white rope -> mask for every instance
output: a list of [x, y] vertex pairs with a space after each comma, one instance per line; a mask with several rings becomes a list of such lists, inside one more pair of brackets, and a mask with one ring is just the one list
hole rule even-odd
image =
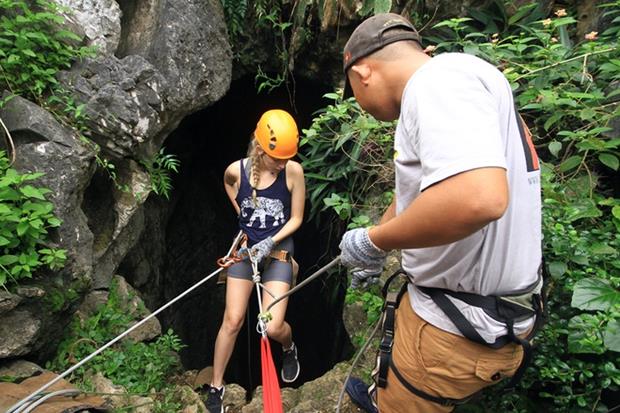
[[10, 133], [4, 122], [3, 122], [1, 118], [0, 119], [0, 124], [2, 127], [5, 133], [5, 138], [7, 143], [8, 149], [7, 147], [8, 154], [10, 157], [10, 165], [13, 165], [16, 159], [16, 152], [14, 143]]
[[276, 304], [280, 301], [286, 298], [296, 292], [302, 288], [314, 279], [328, 270], [337, 264], [340, 260], [340, 256], [338, 256], [311, 275], [302, 282], [295, 287], [284, 294], [280, 296], [276, 299], [268, 306], [266, 311], [268, 311]]
[[42, 404], [49, 399], [58, 396], [69, 397], [73, 397], [78, 396], [81, 392], [80, 390], [70, 389], [63, 389], [65, 390], [60, 390], [52, 392], [41, 397], [37, 400], [32, 400], [32, 402], [26, 406], [24, 406], [25, 410], [23, 410], [23, 413], [29, 413], [33, 411], [37, 407]]
[[[23, 409], [26, 402], [51, 386], [77, 369], [133, 331], [141, 326], [149, 320], [157, 315], [206, 282], [225, 268], [219, 268], [183, 292], [151, 314], [119, 335], [61, 374], [35, 391], [13, 405], [8, 409], [6, 413], [25, 413]], [[241, 237], [241, 230], [234, 241], [232, 246], [227, 255], [227, 257], [231, 254], [233, 250], [238, 243]]]
[[265, 315], [263, 311], [261, 291], [260, 274], [258, 270], [258, 264], [252, 254], [249, 254], [249, 259], [250, 259], [253, 271], [252, 279], [255, 284], [256, 288], [259, 309], [258, 320], [256, 328], [257, 332], [265, 339], [267, 335], [267, 323]]
[[356, 355], [346, 376], [344, 381], [339, 395], [336, 409], [336, 413], [340, 413], [340, 409], [343, 399], [347, 383], [349, 380], [355, 367], [359, 360], [362, 354], [364, 354], [370, 343], [373, 338], [378, 330], [378, 328], [383, 318], [384, 317], [380, 317], [375, 324], [375, 325], [367, 339]]

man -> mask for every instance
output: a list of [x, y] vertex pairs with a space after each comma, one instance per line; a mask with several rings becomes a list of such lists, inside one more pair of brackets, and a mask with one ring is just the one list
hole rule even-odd
[[420, 37], [409, 21], [396, 14], [380, 14], [367, 19], [353, 32], [344, 49], [345, 93], [351, 90], [361, 107], [380, 120], [398, 120], [395, 136], [395, 199], [377, 226], [345, 232], [340, 245], [342, 263], [352, 269], [355, 282], [382, 270], [387, 250], [402, 249], [402, 266], [408, 281], [406, 293], [392, 303], [396, 311], [389, 314], [388, 304], [379, 356], [380, 364], [375, 371], [376, 389], [371, 388], [369, 398], [362, 382], [354, 378], [346, 387], [353, 400], [368, 411], [433, 413], [450, 411], [481, 389], [513, 375], [520, 376], [530, 354], [529, 339], [541, 312], [541, 210], [539, 165], [529, 132], [516, 111], [509, 83], [495, 67], [473, 56], [457, 53], [445, 53], [432, 58], [425, 54], [420, 45]]

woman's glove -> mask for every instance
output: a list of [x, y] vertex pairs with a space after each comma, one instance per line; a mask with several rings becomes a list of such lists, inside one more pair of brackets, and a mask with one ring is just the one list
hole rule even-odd
[[250, 249], [250, 253], [256, 262], [260, 262], [270, 254], [275, 244], [272, 237], [269, 237], [253, 245]]
[[382, 269], [388, 252], [382, 250], [372, 243], [369, 237], [367, 228], [358, 228], [346, 232], [343, 237], [339, 246], [341, 250], [340, 260], [342, 264], [349, 268], [356, 268], [360, 270], [371, 269], [375, 270]]

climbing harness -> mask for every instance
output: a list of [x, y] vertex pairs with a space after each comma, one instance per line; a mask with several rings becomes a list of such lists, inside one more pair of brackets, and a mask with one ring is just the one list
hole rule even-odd
[[[514, 375], [506, 387], [506, 391], [513, 389], [522, 377], [532, 357], [530, 341], [541, 326], [545, 300], [542, 290], [543, 284], [542, 263], [538, 279], [534, 284], [523, 290], [510, 295], [498, 296], [484, 296], [472, 293], [456, 292], [444, 289], [418, 286], [420, 290], [431, 297], [466, 338], [492, 348], [500, 348], [510, 343], [515, 343], [523, 347], [524, 353], [522, 360]], [[476, 396], [479, 392], [460, 399], [433, 396], [415, 387], [404, 378], [396, 366], [391, 356], [395, 333], [394, 329], [397, 308], [409, 282], [409, 276], [404, 270], [400, 269], [388, 278], [382, 290], [385, 301], [381, 320], [382, 332], [377, 358], [377, 365], [373, 373], [374, 383], [368, 392], [373, 392], [375, 386], [384, 388], [387, 384], [388, 369], [392, 370], [395, 376], [409, 391], [422, 398], [444, 406], [454, 406], [464, 404]], [[508, 334], [499, 338], [493, 343], [486, 342], [452, 302], [448, 299], [447, 295], [465, 302], [470, 305], [481, 308], [489, 315], [507, 326]], [[514, 334], [514, 323], [531, 317], [536, 316], [534, 327], [524, 339]], [[389, 292], [390, 284], [400, 275], [406, 280], [398, 292]]]
[[[247, 235], [240, 231], [227, 255], [218, 259], [216, 264], [226, 269], [235, 264], [249, 258], [249, 249], [241, 246], [247, 242]], [[293, 267], [293, 275], [292, 286], [296, 283], [298, 269], [298, 265], [289, 251], [281, 249], [277, 249], [270, 252], [270, 253], [265, 260], [265, 266], [268, 266], [270, 261], [274, 259], [281, 262], [290, 263]], [[219, 284], [224, 284], [227, 277], [226, 271], [222, 271], [217, 282]]]
[[236, 263], [242, 261], [245, 257], [245, 249], [241, 249], [238, 247], [247, 240], [247, 236], [240, 230], [237, 235], [233, 241], [233, 243], [227, 254], [217, 260], [217, 264], [222, 268], [227, 268]]

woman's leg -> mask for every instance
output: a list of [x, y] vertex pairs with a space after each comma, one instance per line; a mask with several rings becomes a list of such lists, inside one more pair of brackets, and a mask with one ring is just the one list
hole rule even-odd
[[[300, 371], [300, 367], [297, 356], [297, 349], [292, 340], [292, 333], [290, 325], [284, 320], [288, 303], [288, 299], [283, 299], [270, 309], [271, 319], [267, 324], [267, 335], [277, 341], [282, 345], [283, 353], [282, 359], [281, 378], [286, 383], [292, 383], [298, 378]], [[292, 281], [292, 266], [290, 262], [272, 261], [264, 273], [264, 286], [276, 297], [272, 297], [269, 293], [263, 292], [262, 299], [264, 312], [276, 298], [288, 292]]]
[[223, 321], [217, 336], [214, 353], [212, 386], [221, 387], [223, 383], [223, 378], [225, 370], [233, 350], [238, 333], [244, 322], [246, 310], [249, 298], [253, 290], [253, 284], [251, 281], [239, 278], [235, 278], [228, 275], [226, 287], [226, 303]]
[[[291, 347], [292, 343], [292, 333], [290, 325], [284, 320], [288, 302], [288, 298], [286, 298], [276, 304], [270, 311], [272, 318], [267, 325], [267, 335], [281, 344], [283, 348], [287, 349]], [[280, 281], [266, 281], [264, 285], [276, 298], [288, 292], [290, 288], [290, 284]], [[269, 293], [263, 292], [262, 297], [263, 309], [266, 310], [267, 308], [274, 300]]]

